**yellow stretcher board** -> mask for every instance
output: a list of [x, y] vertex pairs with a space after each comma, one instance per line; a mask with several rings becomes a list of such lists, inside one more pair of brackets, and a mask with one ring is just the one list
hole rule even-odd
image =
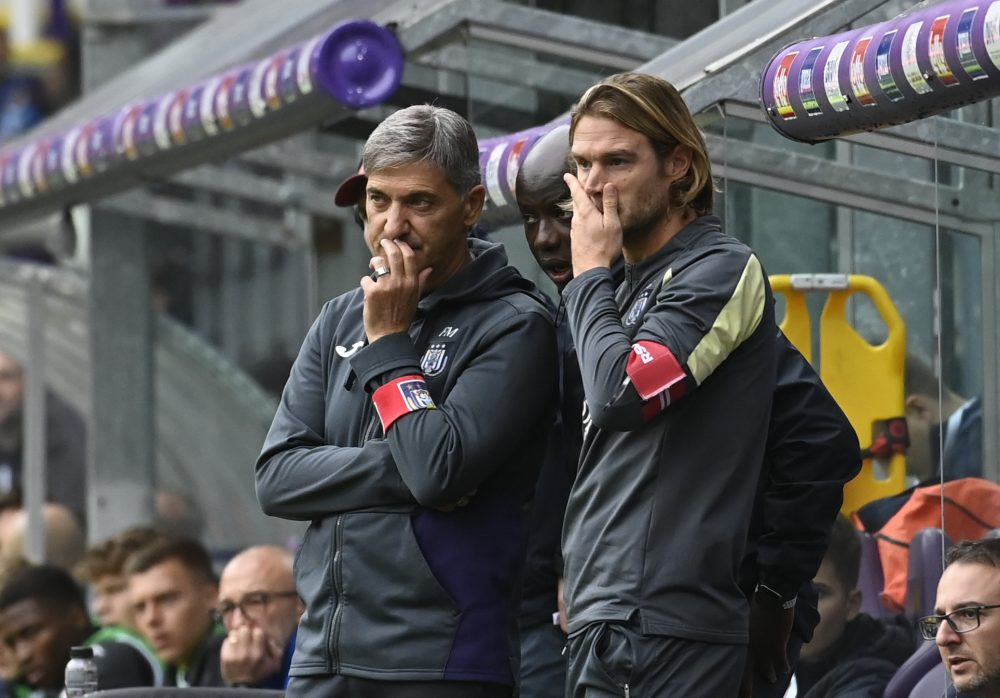
[[[869, 276], [836, 274], [774, 275], [770, 278], [773, 291], [786, 298], [786, 314], [779, 326], [807, 359], [814, 363], [811, 350], [811, 319], [805, 298], [807, 292], [824, 292], [828, 294], [820, 319], [820, 378], [849, 418], [863, 448], [870, 446], [877, 434], [875, 426], [880, 421], [905, 415], [904, 374], [906, 343], [905, 324], [888, 294], [878, 281]], [[906, 488], [906, 463], [904, 454], [893, 454], [880, 477], [871, 458], [865, 460], [858, 476], [846, 485], [842, 511], [849, 514], [870, 501], [899, 493]], [[846, 316], [847, 300], [855, 293], [862, 293], [870, 299], [888, 328], [888, 338], [881, 345], [872, 345], [857, 333]]]

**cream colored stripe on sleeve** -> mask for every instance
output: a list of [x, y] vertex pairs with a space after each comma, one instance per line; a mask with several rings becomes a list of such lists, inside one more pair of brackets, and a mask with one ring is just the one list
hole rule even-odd
[[755, 255], [750, 255], [732, 296], [717, 317], [713, 325], [692, 352], [687, 361], [687, 367], [698, 386], [744, 341], [755, 331], [761, 322], [765, 305], [765, 290], [762, 269]]

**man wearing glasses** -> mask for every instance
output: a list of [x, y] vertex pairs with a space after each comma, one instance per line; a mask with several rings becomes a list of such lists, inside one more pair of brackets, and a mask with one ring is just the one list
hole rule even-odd
[[982, 698], [1000, 698], [1000, 539], [987, 539], [980, 541], [960, 543], [947, 554], [945, 570], [939, 582], [935, 609], [936, 614], [920, 619], [919, 625], [922, 636], [936, 641], [946, 669], [957, 690], [966, 695]]
[[231, 559], [222, 572], [219, 585], [219, 599], [216, 611], [218, 621], [224, 624], [228, 634], [221, 648], [221, 672], [227, 684], [272, 689], [284, 689], [294, 646], [295, 631], [304, 607], [295, 590], [292, 555], [285, 549], [275, 546], [254, 546], [243, 551]]

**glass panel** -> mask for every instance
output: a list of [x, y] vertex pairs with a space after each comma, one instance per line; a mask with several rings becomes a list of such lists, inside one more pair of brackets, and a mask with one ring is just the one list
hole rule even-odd
[[[945, 478], [981, 474], [984, 458], [979, 419], [984, 382], [984, 301], [993, 295], [984, 289], [983, 266], [992, 264], [984, 244], [992, 235], [992, 225], [978, 222], [996, 218], [992, 210], [991, 175], [954, 164], [937, 162], [906, 152], [892, 152], [842, 141], [811, 146], [783, 140], [765, 124], [709, 114], [702, 126], [716, 140], [715, 167], [724, 173], [718, 205], [729, 232], [752, 245], [770, 274], [817, 273], [870, 275], [882, 285], [905, 324], [906, 356], [902, 405], [911, 433], [905, 480], [899, 488], [940, 478], [943, 455]], [[856, 294], [847, 305], [847, 317], [854, 330], [874, 346], [887, 340], [888, 326], [869, 298]], [[859, 180], [875, 172], [872, 191], [856, 191], [852, 182], [830, 182], [821, 162], [846, 166]], [[807, 299], [812, 321], [814, 363], [823, 371], [818, 336], [825, 293], [809, 293]], [[793, 168], [768, 165], [777, 147]], [[899, 187], [879, 187], [888, 176], [897, 178]], [[873, 433], [860, 434], [863, 448], [872, 444]], [[873, 390], [873, 386], [855, 385], [851, 391]], [[934, 197], [942, 200], [942, 210], [935, 210]], [[785, 313], [784, 303], [779, 301], [779, 318]], [[791, 193], [815, 191], [815, 197]]]

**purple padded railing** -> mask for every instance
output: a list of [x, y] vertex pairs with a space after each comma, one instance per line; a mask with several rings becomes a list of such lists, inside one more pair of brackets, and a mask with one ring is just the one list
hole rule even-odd
[[0, 215], [14, 208], [29, 208], [57, 195], [71, 203], [89, 195], [108, 194], [134, 184], [140, 175], [154, 176], [168, 173], [197, 160], [196, 149], [218, 153], [259, 142], [256, 136], [265, 132], [256, 125], [267, 123], [271, 134], [281, 133], [273, 124], [293, 112], [296, 126], [320, 122], [332, 103], [330, 98], [354, 110], [381, 103], [393, 94], [401, 82], [404, 63], [403, 50], [392, 32], [368, 20], [347, 20], [314, 39], [280, 51], [261, 60], [233, 68], [201, 82], [153, 98], [132, 103], [56, 135], [47, 136], [20, 146], [0, 149]]
[[844, 135], [904, 123], [1000, 95], [1000, 0], [951, 0], [937, 4], [917, 7], [889, 21], [825, 37], [799, 41], [784, 48], [773, 57], [762, 72], [759, 88], [760, 101], [772, 126], [787, 138], [812, 143]]

